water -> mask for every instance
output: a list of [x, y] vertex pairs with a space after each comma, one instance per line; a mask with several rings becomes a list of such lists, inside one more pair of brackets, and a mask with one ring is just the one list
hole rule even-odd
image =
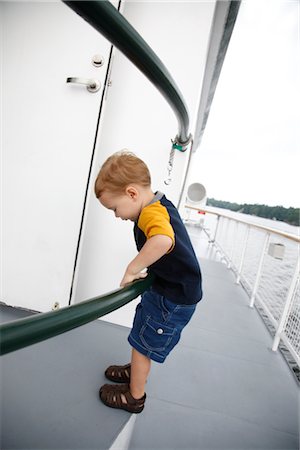
[[[278, 320], [290, 286], [297, 264], [299, 257], [299, 243], [283, 236], [271, 233], [269, 244], [279, 244], [284, 246], [284, 254], [282, 259], [275, 258], [268, 253], [268, 248], [263, 261], [261, 281], [259, 287], [258, 294], [268, 305], [271, 299], [277, 298], [276, 305], [273, 300], [273, 310], [278, 309], [278, 314], [274, 315], [274, 319]], [[222, 219], [219, 224], [217, 236], [216, 240], [231, 260], [236, 268], [239, 269], [247, 233], [247, 225], [224, 219]], [[255, 228], [251, 228], [249, 233], [244, 262], [242, 270], [246, 283], [251, 291], [253, 287], [257, 276], [257, 271], [266, 237], [266, 231]], [[233, 218], [254, 224], [263, 226], [287, 233], [294, 236], [300, 237], [300, 228], [283, 222], [257, 217], [218, 208], [214, 208], [214, 212], [219, 212], [227, 215]], [[213, 234], [216, 224], [216, 216], [206, 214], [204, 224]]]

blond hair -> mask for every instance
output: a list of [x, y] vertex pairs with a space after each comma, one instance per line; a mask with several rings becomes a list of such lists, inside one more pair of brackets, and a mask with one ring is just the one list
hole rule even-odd
[[117, 152], [110, 156], [104, 163], [101, 168], [95, 181], [94, 190], [96, 197], [99, 198], [104, 191], [107, 191], [115, 193], [123, 193], [128, 185], [133, 183], [145, 187], [150, 187], [151, 183], [151, 178], [149, 170], [146, 164], [134, 154], [124, 149], [123, 151]]

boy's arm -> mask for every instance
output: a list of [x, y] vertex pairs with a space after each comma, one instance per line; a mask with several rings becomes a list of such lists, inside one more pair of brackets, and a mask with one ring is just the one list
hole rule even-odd
[[120, 285], [122, 287], [131, 282], [137, 279], [146, 277], [148, 273], [141, 273], [142, 270], [148, 267], [154, 263], [167, 253], [170, 248], [172, 247], [173, 243], [172, 239], [168, 236], [158, 234], [148, 239], [138, 254], [129, 264], [124, 275]]

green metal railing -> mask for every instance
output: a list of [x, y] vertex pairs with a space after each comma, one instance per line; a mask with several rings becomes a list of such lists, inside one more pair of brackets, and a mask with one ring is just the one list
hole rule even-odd
[[117, 309], [123, 306], [131, 301], [151, 286], [154, 279], [153, 274], [149, 274], [146, 278], [135, 282], [121, 289], [116, 290], [107, 294], [55, 311], [44, 313], [40, 313], [29, 317], [4, 324], [0, 326], [0, 354], [3, 355], [58, 335], [88, 323]]
[[166, 99], [174, 111], [178, 121], [179, 129], [175, 141], [184, 150], [191, 140], [191, 135], [189, 135], [189, 117], [187, 107], [180, 91], [172, 77], [162, 62], [136, 30], [132, 26], [108, 0], [94, 1], [62, 1], [67, 5], [98, 31], [114, 45], [134, 63], [156, 87]]
[[[178, 134], [174, 141], [174, 145], [178, 144], [183, 151], [190, 142], [192, 137], [189, 133], [189, 118], [188, 111], [181, 93], [175, 82], [163, 63], [139, 34], [108, 0], [94, 1], [62, 1], [66, 4], [104, 36], [133, 62], [157, 88], [166, 99], [175, 113], [179, 124]], [[148, 274], [147, 278], [137, 281], [126, 287], [98, 297], [55, 311], [41, 313], [5, 324], [0, 326], [0, 354], [2, 355], [48, 339], [90, 322], [125, 305], [147, 289], [153, 283], [154, 275]]]

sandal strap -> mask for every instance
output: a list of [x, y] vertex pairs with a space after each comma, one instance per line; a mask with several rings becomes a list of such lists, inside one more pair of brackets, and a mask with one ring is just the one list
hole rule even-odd
[[105, 372], [105, 376], [112, 381], [125, 383], [130, 381], [131, 369], [131, 365], [129, 362], [129, 364], [121, 366], [113, 365], [108, 367]]
[[[146, 392], [141, 399], [135, 399], [130, 392], [130, 388], [128, 384], [118, 385], [107, 385], [102, 386], [100, 390], [100, 397], [103, 402], [109, 406], [117, 408], [124, 409], [128, 411], [137, 413], [143, 410], [146, 397]], [[126, 402], [125, 404], [122, 398], [122, 394], [125, 398]]]

